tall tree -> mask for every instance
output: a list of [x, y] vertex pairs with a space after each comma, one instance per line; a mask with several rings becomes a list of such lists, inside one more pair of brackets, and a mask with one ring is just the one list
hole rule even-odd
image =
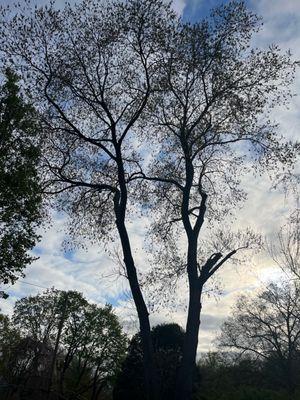
[[[271, 46], [266, 50], [250, 48], [252, 36], [260, 28], [260, 19], [246, 8], [244, 2], [232, 1], [212, 11], [211, 17], [197, 24], [183, 24], [167, 44], [165, 57], [160, 69], [160, 88], [151, 99], [148, 109], [148, 139], [162, 145], [154, 149], [155, 157], [147, 172], [140, 164], [140, 174], [135, 175], [136, 180], [142, 179], [152, 183], [149, 207], [157, 217], [154, 226], [154, 234], [160, 244], [164, 241], [161, 252], [167, 267], [165, 275], [177, 278], [182, 275], [187, 278], [189, 287], [188, 312], [182, 366], [177, 382], [176, 399], [185, 400], [191, 397], [193, 373], [198, 342], [203, 287], [218, 270], [240, 250], [252, 247], [259, 243], [259, 238], [250, 231], [231, 233], [228, 227], [231, 215], [247, 195], [241, 184], [241, 176], [250, 169], [275, 170], [281, 165], [288, 165], [293, 159], [296, 148], [293, 144], [284, 142], [276, 132], [276, 127], [269, 119], [269, 112], [275, 105], [287, 103], [289, 96], [289, 86], [293, 79], [296, 64], [292, 61], [289, 53], [282, 53], [277, 46]], [[181, 259], [179, 250], [184, 247]]]
[[39, 159], [38, 135], [40, 131], [37, 115], [32, 106], [22, 98], [18, 84], [18, 76], [10, 69], [6, 69], [4, 77], [5, 81], [0, 88], [0, 282], [6, 283], [15, 282], [18, 277], [23, 276], [23, 270], [34, 258], [27, 252], [34, 247], [39, 237], [36, 230], [41, 220], [41, 198], [40, 185], [37, 170]]
[[22, 72], [31, 95], [42, 116], [46, 132], [43, 149], [44, 165], [47, 171], [47, 193], [59, 195], [61, 208], [73, 216], [72, 233], [98, 240], [112, 238], [116, 230], [121, 243], [126, 273], [139, 318], [144, 357], [147, 393], [151, 393], [152, 398], [156, 397], [156, 383], [148, 311], [141, 290], [126, 223], [128, 219], [128, 206], [133, 204], [132, 198], [139, 190], [138, 185], [131, 185], [140, 156], [133, 135], [136, 124], [144, 110], [156, 79], [156, 73], [161, 57], [161, 49], [176, 18], [169, 4], [159, 0], [148, 0], [110, 1], [84, 0], [74, 6], [68, 5], [62, 10], [58, 10], [52, 5], [29, 12], [26, 4], [26, 11], [14, 9], [14, 17], [10, 19], [6, 9], [2, 9], [1, 48], [6, 57], [10, 57]]
[[240, 352], [251, 354], [261, 359], [269, 360], [272, 365], [279, 367], [279, 372], [278, 376], [291, 392], [295, 390], [298, 372], [295, 366], [299, 366], [300, 348], [300, 316], [299, 299], [300, 293], [299, 289], [293, 285], [287, 285], [280, 287], [272, 283], [268, 288], [261, 292], [256, 298], [243, 296], [238, 301], [231, 317], [223, 324], [221, 334], [219, 338], [219, 345], [225, 349], [234, 349]]

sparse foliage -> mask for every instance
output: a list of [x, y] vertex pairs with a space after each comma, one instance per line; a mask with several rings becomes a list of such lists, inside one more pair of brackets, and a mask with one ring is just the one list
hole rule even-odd
[[[179, 273], [184, 275], [189, 287], [188, 315], [182, 367], [177, 383], [176, 399], [185, 400], [191, 398], [192, 384], [192, 371], [194, 367], [197, 348], [203, 287], [218, 270], [242, 249], [257, 247], [261, 239], [249, 230], [244, 233], [235, 234], [230, 232], [231, 217], [248, 194], [241, 184], [241, 176], [250, 171], [262, 169], [271, 173], [293, 163], [297, 149], [296, 145], [284, 141], [276, 132], [276, 125], [270, 121], [270, 111], [275, 105], [287, 103], [290, 97], [289, 87], [293, 79], [297, 63], [292, 60], [289, 52], [283, 54], [277, 46], [270, 46], [267, 50], [251, 49], [251, 39], [260, 27], [260, 19], [246, 8], [244, 2], [232, 1], [213, 10], [210, 18], [195, 24], [181, 24], [167, 44], [164, 62], [159, 71], [161, 89], [152, 96], [148, 109], [148, 131], [147, 139], [160, 144], [159, 148], [154, 148], [153, 161], [146, 172], [140, 165], [140, 174], [135, 177], [151, 184], [151, 195], [148, 205], [156, 221], [152, 230], [163, 255], [163, 261], [168, 261], [165, 252], [169, 250], [170, 265], [175, 267], [173, 275], [177, 278]], [[174, 244], [179, 242], [176, 255], [173, 254]], [[212, 253], [208, 254], [209, 243], [213, 243]], [[220, 234], [220, 226], [225, 228]], [[182, 257], [177, 256], [181, 249]], [[167, 276], [172, 276], [169, 270]]]
[[130, 216], [137, 186], [132, 183], [140, 157], [133, 134], [136, 124], [144, 110], [157, 80], [156, 72], [161, 59], [161, 50], [177, 18], [169, 4], [159, 0], [146, 0], [112, 1], [84, 0], [73, 6], [68, 4], [61, 10], [57, 10], [53, 4], [32, 10], [25, 4], [26, 12], [21, 6], [14, 10], [15, 16], [11, 19], [6, 9], [2, 9], [1, 49], [6, 59], [11, 60], [24, 77], [27, 88], [40, 113], [45, 131], [42, 162], [45, 170], [45, 192], [57, 196], [60, 208], [71, 216], [71, 227], [72, 245], [75, 238], [98, 240], [114, 240], [116, 233], [121, 243], [126, 272], [139, 319], [144, 351], [147, 392], [154, 398], [156, 388], [148, 311], [140, 288], [126, 223]]
[[[96, 240], [113, 240], [116, 232], [121, 243], [126, 273], [139, 318], [144, 360], [146, 395], [155, 400], [158, 392], [148, 310], [142, 293], [127, 229], [127, 221], [138, 208], [148, 212], [154, 221], [151, 237], [158, 242], [168, 268], [167, 278], [182, 276], [188, 281], [189, 297], [187, 323], [181, 368], [176, 383], [175, 399], [181, 400], [191, 399], [199, 329], [203, 288], [210, 279], [227, 261], [232, 260], [240, 250], [258, 248], [261, 239], [249, 229], [244, 232], [231, 233], [229, 227], [232, 215], [246, 197], [246, 191], [241, 186], [241, 176], [249, 171], [263, 169], [271, 173], [280, 167], [292, 164], [297, 148], [277, 135], [276, 126], [270, 119], [270, 112], [275, 105], [287, 103], [290, 97], [289, 87], [293, 79], [296, 66], [289, 52], [283, 54], [276, 45], [265, 50], [251, 49], [251, 39], [260, 27], [260, 19], [246, 8], [244, 2], [233, 1], [212, 11], [210, 18], [193, 25], [178, 21], [169, 4], [159, 0], [132, 0], [100, 3], [96, 0], [85, 0], [74, 6], [66, 5], [63, 10], [56, 10], [52, 5], [24, 14], [20, 11], [11, 19], [3, 12], [1, 49], [22, 73], [27, 87], [41, 116], [45, 132], [43, 147], [43, 161], [46, 191], [57, 196], [60, 207], [72, 216], [71, 233]], [[177, 247], [182, 239], [182, 249]]]

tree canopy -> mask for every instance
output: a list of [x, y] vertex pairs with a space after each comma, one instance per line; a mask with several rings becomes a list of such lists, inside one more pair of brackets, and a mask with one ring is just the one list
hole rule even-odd
[[22, 275], [22, 270], [35, 258], [27, 252], [32, 249], [39, 239], [36, 230], [41, 221], [41, 199], [40, 182], [37, 170], [40, 154], [40, 127], [35, 109], [21, 96], [18, 84], [19, 77], [10, 69], [6, 69], [4, 77], [5, 81], [0, 88], [0, 282], [5, 283], [13, 282]]
[[[158, 371], [159, 393], [161, 399], [173, 399], [174, 395], [176, 375], [182, 355], [183, 342], [184, 338], [184, 330], [178, 325], [173, 323], [158, 325], [152, 328], [151, 333], [154, 349], [155, 364]], [[114, 400], [146, 399], [146, 395], [144, 391], [144, 378], [142, 372], [143, 359], [140, 333], [134, 335], [130, 342], [125, 360], [122, 364], [122, 368], [118, 374], [114, 388], [113, 395]]]
[[161, 57], [161, 44], [165, 42], [174, 23], [177, 19], [169, 4], [159, 0], [146, 0], [112, 1], [84, 0], [73, 6], [67, 3], [62, 10], [57, 10], [54, 5], [28, 10], [21, 7], [14, 9], [15, 17], [10, 19], [6, 9], [2, 9], [3, 21], [0, 35], [1, 50], [26, 77], [27, 88], [39, 111], [44, 129], [43, 154], [42, 164], [46, 179], [44, 184], [47, 193], [57, 195], [59, 207], [71, 216], [71, 233], [73, 237], [83, 239], [87, 237], [97, 241], [118, 238], [121, 245], [126, 273], [138, 314], [145, 359], [144, 367], [149, 395], [156, 390], [155, 372], [153, 368], [153, 347], [151, 343], [150, 328], [147, 306], [141, 290], [127, 226], [134, 197], [139, 193], [132, 184], [137, 163], [140, 158], [132, 134], [144, 110], [155, 82], [157, 66]]

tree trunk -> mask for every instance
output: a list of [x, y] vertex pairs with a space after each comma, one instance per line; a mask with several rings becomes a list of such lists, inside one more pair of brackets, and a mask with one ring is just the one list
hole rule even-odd
[[152, 400], [158, 400], [159, 397], [158, 392], [158, 382], [154, 362], [154, 352], [151, 335], [151, 330], [148, 311], [138, 282], [137, 274], [133, 259], [128, 235], [127, 230], [123, 221], [117, 221], [117, 227], [121, 241], [126, 269], [129, 283], [133, 298], [137, 311], [140, 327], [140, 331], [143, 354], [143, 360], [145, 379], [145, 391], [147, 394], [147, 399]]
[[59, 322], [58, 331], [56, 339], [55, 346], [51, 363], [49, 374], [49, 380], [47, 394], [47, 399], [49, 399], [51, 395], [51, 392], [53, 377], [55, 367], [56, 359], [58, 351], [60, 339], [63, 327], [67, 308], [68, 296], [68, 292], [65, 292], [64, 296], [64, 300], [62, 312], [61, 317]]
[[154, 351], [152, 342], [149, 315], [138, 280], [137, 274], [131, 249], [130, 241], [125, 223], [127, 204], [127, 190], [125, 174], [120, 144], [115, 143], [116, 155], [118, 170], [118, 179], [120, 188], [119, 192], [115, 192], [114, 202], [114, 206], [116, 218], [116, 224], [122, 247], [123, 255], [129, 283], [131, 291], [138, 315], [143, 354], [143, 360], [145, 380], [145, 389], [147, 400], [159, 400], [158, 381], [154, 361]]
[[192, 398], [193, 384], [195, 372], [199, 330], [200, 325], [201, 301], [201, 297], [203, 285], [200, 281], [198, 276], [197, 253], [197, 235], [191, 235], [189, 238], [188, 254], [187, 259], [187, 269], [189, 281], [189, 300], [186, 330], [184, 341], [182, 362], [178, 372], [176, 393], [175, 398], [177, 400], [189, 400]]
[[97, 398], [97, 391], [98, 393], [97, 389], [98, 377], [99, 367], [98, 365], [94, 374], [93, 381], [92, 389], [91, 400], [96, 400]]
[[193, 382], [195, 373], [197, 348], [198, 344], [198, 337], [200, 324], [201, 302], [201, 296], [202, 288], [196, 287], [190, 290], [187, 322], [183, 350], [183, 356], [181, 365], [178, 374], [176, 395], [175, 400], [189, 400], [192, 398]]
[[287, 361], [286, 374], [286, 378], [288, 395], [288, 399], [291, 400], [294, 398], [295, 391], [296, 387], [294, 379], [294, 375], [292, 365], [292, 361], [290, 355], [289, 353]]

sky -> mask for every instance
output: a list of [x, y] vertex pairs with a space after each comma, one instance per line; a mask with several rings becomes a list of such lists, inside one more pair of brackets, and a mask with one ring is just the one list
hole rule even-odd
[[[0, 299], [0, 309], [5, 313], [11, 313], [15, 301], [22, 297], [36, 294], [45, 288], [54, 287], [60, 289], [81, 291], [90, 301], [100, 304], [111, 303], [125, 328], [130, 334], [138, 329], [134, 307], [130, 299], [126, 282], [117, 275], [115, 262], [102, 245], [89, 245], [86, 250], [80, 249], [70, 252], [64, 252], [62, 244], [65, 237], [66, 216], [53, 212], [51, 226], [41, 230], [42, 239], [33, 252], [40, 258], [26, 269], [26, 277], [20, 280], [14, 285], [5, 289], [10, 296], [7, 300]], [[238, 296], [243, 293], [254, 293], [264, 287], [269, 282], [283, 279], [281, 272], [267, 255], [262, 252], [248, 259], [238, 267], [228, 264], [217, 274], [216, 281], [222, 293], [211, 292], [203, 299], [203, 311], [199, 336], [199, 351], [206, 351], [214, 349], [214, 340], [221, 324], [229, 315]], [[281, 190], [272, 190], [270, 182], [265, 176], [260, 177], [248, 176], [242, 181], [249, 194], [244, 206], [237, 214], [237, 225], [242, 228], [249, 225], [264, 236], [274, 234], [285, 220], [295, 205], [294, 198], [285, 195]], [[260, 47], [265, 47], [269, 44], [276, 43], [284, 50], [290, 48], [295, 59], [300, 59], [300, 0], [247, 0], [248, 7], [263, 17], [264, 24], [262, 30], [255, 39], [255, 44]], [[279, 107], [274, 110], [272, 117], [279, 125], [279, 131], [288, 138], [300, 139], [300, 98], [296, 96], [292, 100], [288, 109]], [[208, 15], [210, 8], [223, 3], [218, 0], [174, 0], [174, 9], [186, 20], [194, 22]], [[143, 249], [143, 237], [147, 221], [141, 218], [129, 226], [131, 239], [138, 268], [142, 270], [145, 266], [145, 255]], [[184, 308], [179, 307], [175, 310], [165, 306], [151, 316], [152, 324], [164, 322], [177, 322], [184, 327], [186, 315]], [[300, 74], [298, 70], [293, 89], [294, 93], [300, 93]], [[183, 287], [178, 296], [185, 300], [186, 292]], [[0, 5], [8, 4], [12, 0], [0, 0]], [[46, 0], [34, 0], [38, 4], [46, 4]]]

